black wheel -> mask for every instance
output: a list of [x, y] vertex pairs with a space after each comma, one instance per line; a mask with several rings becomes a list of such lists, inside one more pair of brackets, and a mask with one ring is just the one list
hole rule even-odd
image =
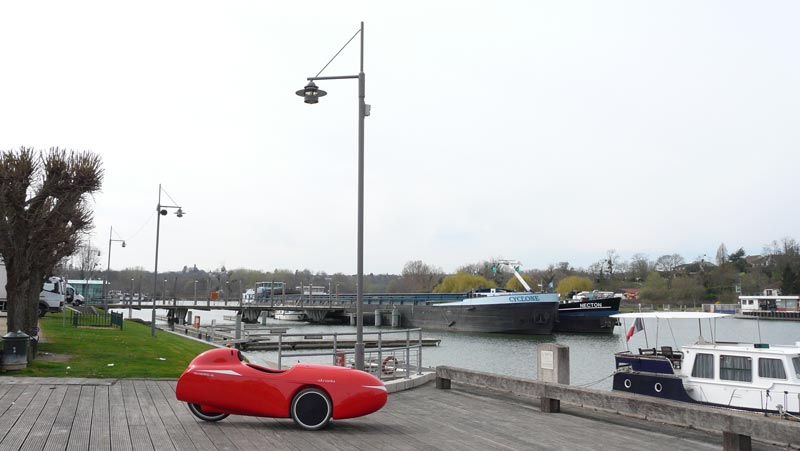
[[307, 388], [296, 394], [292, 401], [290, 409], [291, 416], [295, 423], [302, 428], [308, 430], [318, 430], [327, 426], [332, 416], [332, 404], [328, 396], [323, 390], [316, 388]]
[[225, 413], [207, 412], [202, 410], [201, 405], [192, 403], [187, 403], [190, 410], [194, 415], [202, 420], [210, 422], [214, 422], [219, 421], [229, 416], [229, 414]]
[[45, 315], [47, 312], [47, 306], [40, 304], [39, 307], [38, 311], [38, 315], [40, 318], [45, 316]]

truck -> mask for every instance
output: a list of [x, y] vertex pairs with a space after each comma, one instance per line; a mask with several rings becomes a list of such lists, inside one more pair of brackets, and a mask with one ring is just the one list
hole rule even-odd
[[[39, 317], [43, 317], [47, 312], [58, 312], [62, 311], [66, 298], [66, 283], [65, 279], [55, 276], [50, 276], [44, 283], [40, 293], [38, 307]], [[7, 281], [7, 275], [4, 261], [0, 258], [0, 304], [7, 309], [7, 293], [6, 289]]]

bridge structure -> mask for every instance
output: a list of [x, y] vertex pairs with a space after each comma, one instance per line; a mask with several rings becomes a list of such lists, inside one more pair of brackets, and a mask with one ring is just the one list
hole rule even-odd
[[[320, 322], [327, 318], [343, 318], [356, 313], [356, 294], [341, 294], [337, 295], [327, 294], [295, 294], [293, 295], [276, 295], [253, 301], [232, 300], [194, 299], [118, 300], [109, 300], [104, 304], [102, 299], [95, 300], [93, 304], [104, 305], [116, 309], [166, 309], [169, 320], [182, 324], [189, 310], [200, 311], [227, 310], [236, 312], [245, 323], [256, 323], [264, 312], [285, 311], [303, 311], [312, 322]], [[364, 304], [370, 306], [364, 314], [371, 314], [380, 309], [391, 310], [394, 305], [425, 305], [462, 300], [466, 297], [467, 293], [376, 293], [363, 295]]]

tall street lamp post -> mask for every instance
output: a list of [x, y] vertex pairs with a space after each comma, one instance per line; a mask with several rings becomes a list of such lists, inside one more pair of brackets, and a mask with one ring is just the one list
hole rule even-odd
[[107, 310], [107, 300], [106, 287], [110, 269], [111, 252], [112, 246], [112, 242], [121, 242], [121, 247], [126, 247], [125, 241], [121, 239], [113, 239], [113, 226], [111, 226], [109, 238], [109, 242], [108, 257], [107, 267], [105, 275], [103, 282], [103, 299], [104, 309]]
[[[363, 313], [363, 227], [364, 205], [364, 118], [370, 115], [370, 105], [365, 104], [364, 44], [364, 25], [363, 20], [359, 29], [342, 48], [316, 76], [307, 78], [308, 83], [305, 88], [296, 92], [297, 95], [303, 97], [306, 104], [317, 104], [320, 98], [328, 93], [317, 87], [314, 81], [319, 80], [354, 79], [358, 79], [358, 106], [358, 212], [357, 253], [357, 277], [356, 320], [357, 333], [355, 347], [355, 365], [357, 369], [364, 371]], [[356, 36], [360, 34], [360, 70], [358, 75], [333, 76], [319, 77], [322, 72]]]
[[152, 304], [151, 325], [151, 336], [155, 338], [156, 332], [156, 304], [155, 306], [158, 280], [158, 256], [160, 232], [160, 217], [168, 214], [168, 209], [177, 209], [175, 213], [180, 219], [185, 214], [180, 206], [166, 205], [161, 205], [161, 198], [162, 188], [160, 183], [159, 188], [157, 210], [157, 227], [155, 253], [154, 276], [154, 284]]

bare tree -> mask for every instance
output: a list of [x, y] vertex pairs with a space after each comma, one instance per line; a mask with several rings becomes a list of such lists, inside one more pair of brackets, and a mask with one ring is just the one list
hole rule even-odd
[[442, 274], [442, 270], [418, 260], [407, 262], [404, 266], [401, 277], [396, 282], [392, 284], [392, 291], [397, 292], [430, 292], [437, 283]]
[[92, 246], [90, 242], [87, 241], [80, 244], [74, 256], [77, 258], [77, 266], [75, 269], [78, 271], [80, 279], [89, 279], [93, 273], [101, 263], [100, 257], [101, 253], [99, 249]]
[[726, 247], [724, 243], [721, 243], [716, 253], [716, 262], [717, 266], [722, 266], [725, 262], [726, 264], [728, 254], [727, 251]]
[[685, 263], [683, 257], [678, 254], [673, 254], [669, 255], [664, 255], [658, 258], [655, 264], [655, 269], [659, 271], [670, 273], [674, 271], [676, 267]]
[[56, 148], [46, 151], [36, 151], [31, 148], [22, 148], [18, 151], [4, 151], [0, 156], [0, 252], [5, 262], [7, 274], [8, 330], [21, 330], [33, 335], [37, 324], [38, 299], [44, 279], [50, 275], [60, 260], [76, 251], [81, 234], [92, 228], [92, 212], [85, 197], [100, 190], [103, 174], [100, 156], [90, 152], [69, 152]]
[[653, 267], [653, 263], [649, 261], [648, 256], [644, 254], [638, 253], [632, 256], [629, 268], [630, 274], [632, 279], [638, 282], [644, 282]]

